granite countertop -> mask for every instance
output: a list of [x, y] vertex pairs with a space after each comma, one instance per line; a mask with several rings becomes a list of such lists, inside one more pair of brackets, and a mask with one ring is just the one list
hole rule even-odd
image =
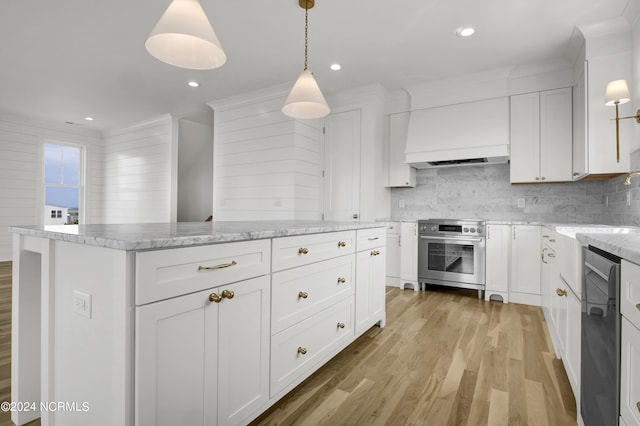
[[226, 222], [189, 222], [146, 224], [103, 224], [81, 225], [25, 226], [9, 226], [9, 232], [24, 235], [123, 250], [144, 250], [231, 242], [340, 231], [382, 227], [386, 224], [376, 222], [362, 223], [319, 221], [230, 221]]

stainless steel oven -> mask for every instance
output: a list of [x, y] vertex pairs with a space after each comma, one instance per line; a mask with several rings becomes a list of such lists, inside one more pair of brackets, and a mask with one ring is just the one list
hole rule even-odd
[[418, 281], [422, 284], [432, 284], [479, 290], [477, 295], [482, 298], [485, 285], [485, 221], [479, 220], [428, 219], [418, 222], [419, 239], [418, 246]]

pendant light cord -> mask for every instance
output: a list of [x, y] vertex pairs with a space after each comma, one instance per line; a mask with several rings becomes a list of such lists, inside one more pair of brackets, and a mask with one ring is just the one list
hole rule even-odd
[[308, 68], [308, 16], [308, 7], [305, 7], [305, 43], [304, 64], [304, 70], [306, 71]]

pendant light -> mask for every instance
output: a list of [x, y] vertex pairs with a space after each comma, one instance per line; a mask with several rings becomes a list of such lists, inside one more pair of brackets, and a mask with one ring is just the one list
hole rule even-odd
[[199, 0], [173, 0], [162, 16], [145, 42], [145, 47], [150, 54], [161, 61], [179, 67], [197, 70], [207, 70], [222, 66], [226, 61], [226, 56], [208, 19], [201, 5]]
[[304, 119], [311, 119], [324, 117], [329, 114], [330, 109], [312, 73], [308, 68], [308, 10], [314, 7], [314, 0], [299, 0], [299, 6], [305, 9], [305, 41], [304, 64], [304, 69], [297, 80], [288, 96], [284, 106], [281, 108], [284, 114], [293, 118]]

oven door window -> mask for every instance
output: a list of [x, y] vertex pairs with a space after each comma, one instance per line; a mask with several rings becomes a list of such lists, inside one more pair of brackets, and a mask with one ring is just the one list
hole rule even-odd
[[474, 265], [474, 254], [475, 248], [473, 244], [469, 244], [462, 242], [428, 242], [428, 270], [468, 275], [473, 275], [476, 273]]

